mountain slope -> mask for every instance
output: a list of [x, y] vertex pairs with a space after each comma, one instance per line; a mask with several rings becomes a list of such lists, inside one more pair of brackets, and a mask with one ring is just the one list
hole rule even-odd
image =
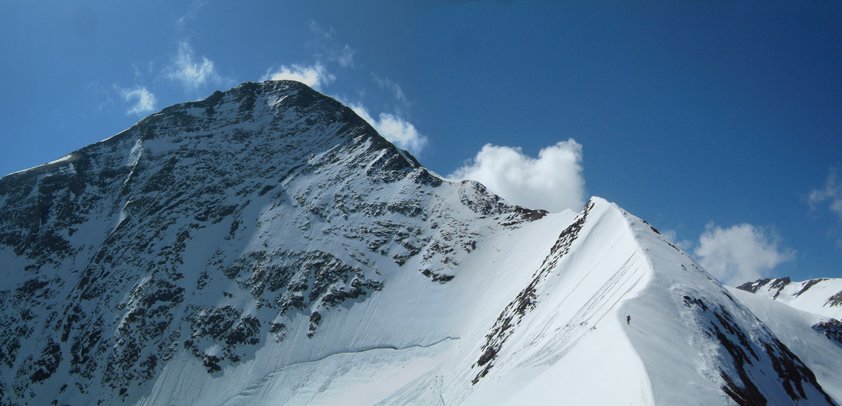
[[755, 295], [737, 288], [729, 288], [729, 292], [745, 305], [794, 352], [798, 354], [803, 361], [816, 375], [823, 388], [836, 399], [842, 398], [842, 380], [837, 379], [842, 368], [842, 340], [829, 340], [823, 331], [817, 330], [814, 326], [826, 322], [827, 318], [814, 313], [802, 311], [777, 301], [770, 300], [762, 295]]
[[[117, 398], [131, 402], [173, 356], [187, 352], [200, 361], [208, 374], [220, 373], [224, 366], [251, 359], [263, 343], [313, 337], [332, 312], [367, 300], [400, 267], [435, 286], [453, 278], [458, 256], [475, 248], [475, 238], [491, 227], [506, 230], [545, 214], [506, 205], [475, 182], [448, 184], [428, 173], [412, 157], [385, 141], [350, 109], [294, 81], [244, 85], [201, 101], [174, 106], [141, 121], [129, 130], [42, 167], [6, 176], [0, 182], [2, 263], [12, 277], [2, 281], [5, 332], [0, 342], [3, 392], [8, 399], [36, 399], [47, 394], [76, 403]], [[313, 349], [316, 355], [337, 349]], [[91, 392], [100, 385], [108, 388], [103, 392]]]
[[815, 373], [744, 305], [648, 224], [601, 198], [592, 198], [581, 212], [548, 213], [510, 205], [475, 182], [451, 182], [432, 175], [407, 153], [391, 145], [346, 107], [296, 82], [270, 81], [259, 84], [248, 83], [201, 101], [171, 106], [117, 135], [52, 163], [0, 178], [0, 264], [8, 277], [0, 282], [3, 332], [0, 336], [0, 391], [3, 403], [18, 404], [374, 404], [600, 403], [605, 404], [835, 404], [823, 388], [828, 375]]
[[[647, 365], [656, 395], [656, 402], [662, 404], [711, 404], [716, 397], [717, 388], [738, 404], [834, 404], [834, 400], [821, 387], [829, 382], [817, 380], [814, 373], [751, 312], [689, 257], [649, 226], [639, 221], [631, 221], [642, 250], [648, 253], [654, 276], [641, 297], [629, 303], [628, 312], [651, 312], [641, 330], [632, 331], [630, 337]], [[698, 374], [719, 384], [715, 385], [700, 385]], [[725, 399], [720, 393], [720, 401]]]
[[766, 296], [772, 299], [786, 304], [797, 309], [837, 319], [842, 319], [842, 279], [826, 278], [812, 279], [800, 282], [793, 282], [787, 277], [782, 278], [760, 279], [756, 281], [744, 283], [736, 288], [749, 292]]

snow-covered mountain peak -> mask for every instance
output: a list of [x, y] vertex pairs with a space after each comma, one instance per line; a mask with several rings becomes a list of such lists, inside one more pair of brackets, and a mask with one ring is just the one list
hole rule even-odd
[[[412, 274], [426, 285], [440, 285], [454, 279], [463, 257], [476, 249], [484, 235], [516, 229], [547, 214], [510, 205], [475, 182], [449, 183], [431, 174], [409, 155], [386, 141], [351, 110], [297, 82], [248, 83], [205, 99], [166, 108], [120, 134], [77, 151], [58, 161], [0, 178], [0, 260], [9, 275], [0, 286], [4, 326], [17, 333], [0, 336], [0, 391], [10, 399], [31, 399], [39, 393], [80, 403], [109, 399], [130, 400], [140, 396], [171, 358], [186, 352], [211, 375], [251, 358], [265, 342], [283, 344], [303, 338], [306, 350], [288, 353], [292, 360], [321, 354], [343, 343], [323, 344], [317, 330], [345, 307], [368, 301], [392, 279]], [[107, 392], [90, 392], [101, 385]]]
[[[404, 164], [413, 168], [421, 166], [415, 158], [386, 141], [366, 122], [347, 107], [299, 82], [284, 80], [258, 83], [247, 82], [225, 92], [218, 91], [201, 101], [182, 103], [163, 109], [160, 113], [154, 114], [138, 123], [142, 141], [164, 137], [175, 137], [177, 141], [194, 133], [200, 133], [205, 136], [211, 131], [229, 128], [243, 137], [249, 133], [265, 139], [252, 137], [250, 141], [275, 143], [280, 142], [295, 146], [298, 150], [285, 150], [287, 157], [309, 157], [337, 145], [356, 145], [367, 143], [369, 148], [386, 151], [390, 155], [395, 155]], [[177, 131], [160, 131], [160, 127], [177, 128]], [[285, 138], [295, 135], [295, 144], [289, 143]], [[258, 128], [262, 130], [258, 132], [250, 131]]]
[[296, 82], [247, 83], [200, 101], [171, 106], [117, 135], [45, 165], [0, 178], [0, 261], [7, 277], [0, 281], [0, 403], [113, 404], [486, 404], [490, 403], [691, 404], [832, 403], [842, 392], [824, 366], [802, 360], [705, 271], [652, 226], [602, 198], [592, 197], [580, 212], [549, 213], [510, 205], [475, 181], [451, 182], [431, 174], [407, 153], [396, 148], [345, 106]]

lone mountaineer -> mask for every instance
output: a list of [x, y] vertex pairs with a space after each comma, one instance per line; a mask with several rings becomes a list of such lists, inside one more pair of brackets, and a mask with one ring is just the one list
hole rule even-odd
[[630, 321], [631, 317], [630, 315], [627, 315], [626, 320], [627, 320], [627, 324], [630, 325]]

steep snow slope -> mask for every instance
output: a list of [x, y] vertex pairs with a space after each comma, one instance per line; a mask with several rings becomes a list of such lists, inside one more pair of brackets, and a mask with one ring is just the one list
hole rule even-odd
[[[728, 404], [729, 392], [749, 405], [765, 400], [774, 405], [802, 400], [811, 403], [829, 402], [806, 368], [717, 283], [644, 223], [602, 199], [593, 199], [575, 219], [563, 213], [525, 225], [520, 229], [484, 240], [476, 254], [461, 265], [458, 277], [435, 293], [427, 290], [420, 301], [406, 300], [406, 292], [426, 289], [419, 278], [392, 279], [367, 307], [352, 307], [333, 330], [346, 331], [359, 320], [378, 319], [377, 325], [365, 325], [365, 338], [347, 337], [348, 349], [297, 362], [286, 361], [287, 354], [307, 351], [307, 342], [277, 349], [263, 348], [254, 362], [226, 369], [232, 387], [216, 387], [201, 371], [201, 366], [163, 373], [148, 403], [206, 401], [223, 398], [230, 404], [309, 403], [313, 404], [354, 403], [480, 404], [499, 403], [698, 404]], [[365, 344], [360, 342], [372, 336], [397, 344]], [[776, 373], [775, 364], [792, 366], [793, 371]], [[418, 310], [436, 317], [418, 319]], [[184, 397], [174, 399], [170, 393], [180, 390]], [[627, 313], [633, 316], [631, 325], [624, 322]], [[559, 228], [565, 231], [553, 238]]]
[[836, 399], [842, 399], [842, 379], [839, 379], [842, 368], [842, 341], [835, 342], [813, 327], [828, 318], [809, 312], [801, 311], [782, 303], [770, 300], [762, 295], [755, 295], [739, 289], [728, 287], [729, 291], [742, 303], [746, 305], [773, 333], [794, 352], [798, 355], [807, 366], [816, 373], [817, 380], [828, 393]]
[[[469, 369], [473, 359], [466, 359], [464, 352], [476, 346], [485, 332], [484, 327], [497, 316], [500, 291], [513, 295], [518, 286], [524, 283], [525, 276], [513, 270], [537, 268], [543, 252], [550, 250], [552, 239], [542, 241], [534, 237], [556, 232], [570, 220], [572, 213], [560, 213], [544, 221], [526, 224], [522, 228], [488, 236], [478, 240], [476, 254], [461, 263], [457, 277], [445, 284], [433, 283], [418, 273], [400, 272], [384, 282], [384, 287], [364, 305], [352, 306], [326, 318], [320, 328], [325, 334], [318, 333], [309, 339], [303, 334], [290, 333], [294, 338], [281, 343], [267, 342], [252, 361], [225, 369], [225, 387], [221, 387], [203, 372], [199, 363], [187, 362], [163, 373], [145, 402], [152, 404], [164, 402], [213, 402], [217, 399], [225, 399], [226, 404], [267, 404], [290, 403], [332, 404], [338, 403], [369, 404], [386, 399], [406, 386], [420, 385], [420, 389], [407, 399], [423, 404], [447, 399], [447, 405], [455, 401], [450, 396], [463, 396], [471, 389], [470, 377], [454, 381], [453, 371], [446, 367], [455, 357], [462, 369]], [[179, 388], [195, 388], [179, 398], [173, 399], [172, 392]], [[446, 391], [448, 385], [456, 385], [453, 395]]]
[[813, 372], [752, 313], [691, 259], [647, 224], [626, 214], [642, 249], [649, 259], [653, 272], [651, 281], [637, 299], [630, 301], [622, 310], [632, 314], [641, 314], [637, 327], [630, 332], [630, 338], [647, 366], [657, 404], [709, 404], [726, 402], [725, 394], [738, 404], [833, 404], [834, 400], [822, 389]]
[[742, 290], [760, 295], [767, 296], [772, 299], [786, 304], [797, 309], [837, 319], [842, 319], [842, 279], [826, 278], [812, 279], [801, 282], [793, 282], [787, 277], [782, 278], [762, 279], [752, 282], [748, 282], [737, 287]]
[[807, 365], [725, 289], [649, 225], [603, 199], [593, 198], [581, 212], [548, 213], [509, 205], [476, 182], [450, 182], [432, 175], [407, 153], [394, 147], [346, 107], [296, 82], [270, 82], [243, 85], [200, 101], [169, 107], [120, 134], [54, 162], [0, 178], [0, 264], [8, 277], [0, 282], [3, 333], [0, 337], [0, 393], [7, 404], [339, 404], [549, 404], [833, 404]]

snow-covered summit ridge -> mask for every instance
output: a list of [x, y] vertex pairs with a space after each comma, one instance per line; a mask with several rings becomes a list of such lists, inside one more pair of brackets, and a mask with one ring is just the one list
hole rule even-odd
[[[810, 369], [820, 365], [804, 361], [777, 336], [760, 322], [753, 313], [690, 257], [650, 225], [632, 215], [625, 213], [639, 246], [649, 261], [652, 271], [650, 281], [637, 298], [629, 300], [622, 310], [636, 316], [638, 328], [629, 329], [629, 337], [646, 366], [657, 404], [702, 404], [719, 403], [727, 399], [742, 405], [769, 404], [835, 404], [829, 393], [840, 396], [842, 388], [831, 375], [817, 375]], [[675, 391], [676, 382], [699, 382], [698, 375], [717, 383], [712, 385], [690, 385]]]
[[449, 182], [429, 173], [414, 158], [386, 142], [365, 122], [335, 101], [292, 81], [246, 84], [203, 100], [165, 108], [122, 133], [49, 164], [0, 179], [0, 262], [7, 276], [0, 284], [0, 404], [61, 404], [429, 404], [548, 403], [595, 404], [737, 404], [829, 403], [842, 392], [826, 374], [813, 374], [814, 365], [794, 353], [698, 265], [650, 225], [604, 199], [592, 198], [581, 212], [548, 213], [510, 205], [476, 182]]
[[780, 278], [766, 278], [742, 284], [736, 288], [755, 294], [765, 296], [793, 307], [797, 309], [837, 319], [842, 319], [842, 279], [836, 278], [819, 278], [802, 281], [793, 281], [788, 277]]

